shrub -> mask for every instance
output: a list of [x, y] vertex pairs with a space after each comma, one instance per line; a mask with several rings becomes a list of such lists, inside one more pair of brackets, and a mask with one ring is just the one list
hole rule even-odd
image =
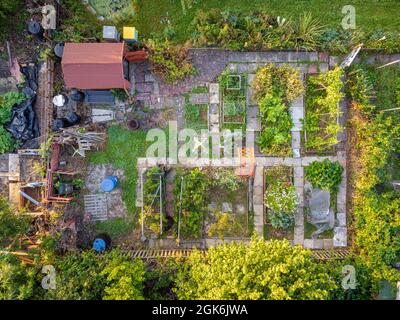
[[347, 78], [346, 87], [348, 95], [356, 102], [362, 104], [367, 104], [371, 98], [374, 90], [373, 82], [369, 75], [365, 69], [359, 68], [360, 69], [353, 70], [347, 74]]
[[338, 143], [337, 135], [342, 130], [342, 126], [338, 123], [338, 119], [340, 112], [339, 102], [344, 96], [341, 91], [343, 84], [341, 78], [344, 72], [338, 67], [333, 70], [320, 74], [317, 76], [308, 78], [306, 106], [306, 114], [304, 122], [304, 127], [306, 134], [306, 140], [305, 145], [307, 149], [311, 149], [317, 151], [324, 151], [328, 150]]
[[188, 257], [187, 261], [178, 272], [175, 290], [179, 299], [185, 299], [260, 300], [264, 299], [271, 300], [327, 299], [330, 291], [336, 288], [336, 284], [319, 264], [312, 259], [310, 251], [298, 246], [293, 246], [287, 241], [272, 240], [267, 242], [263, 240], [252, 240], [250, 244], [232, 242], [209, 249], [206, 253], [194, 252]]
[[320, 39], [322, 35], [324, 27], [321, 24], [319, 20], [312, 17], [311, 13], [307, 12], [300, 16], [298, 20], [294, 22], [293, 27], [293, 31], [291, 36], [293, 40], [293, 45], [295, 49], [300, 49], [312, 51], [318, 49], [320, 44]]
[[158, 40], [150, 40], [145, 41], [150, 52], [150, 56], [149, 58], [153, 66], [154, 72], [162, 79], [166, 82], [171, 84], [183, 79], [188, 76], [193, 74], [197, 71], [192, 65], [188, 57], [186, 47], [177, 45], [173, 45], [168, 41], [162, 42]]
[[102, 23], [97, 18], [97, 17], [87, 10], [83, 2], [74, 0], [64, 0], [62, 3], [62, 12], [66, 17], [59, 29], [55, 31], [53, 36], [55, 41], [76, 42], [83, 42], [87, 39], [102, 39]]
[[223, 11], [213, 9], [206, 12], [199, 11], [192, 24], [192, 40], [195, 46], [217, 46], [233, 50], [259, 50], [275, 48], [291, 48], [309, 50], [316, 50], [319, 44], [319, 40], [322, 34], [323, 28], [318, 20], [313, 18], [309, 13], [303, 15], [297, 21], [293, 21], [270, 15], [264, 12], [240, 12], [227, 10]]
[[300, 96], [304, 93], [304, 85], [300, 78], [298, 69], [285, 65], [278, 67], [271, 63], [258, 70], [254, 79], [251, 85], [254, 92], [254, 99], [259, 102], [267, 95], [282, 96], [287, 103], [290, 103]]
[[208, 173], [212, 179], [210, 183], [213, 186], [218, 186], [228, 191], [229, 192], [234, 192], [238, 190], [242, 181], [240, 177], [236, 175], [234, 171], [229, 169], [221, 168], [217, 168], [212, 170], [211, 169]]
[[12, 240], [24, 234], [28, 230], [31, 221], [30, 217], [10, 205], [9, 201], [4, 197], [0, 195], [0, 244], [7, 240], [11, 241]]
[[0, 95], [0, 124], [3, 125], [7, 122], [11, 120], [12, 110], [13, 106], [21, 103], [26, 100], [26, 95], [22, 93], [16, 92], [9, 92], [2, 95]]
[[215, 215], [216, 221], [209, 226], [208, 232], [208, 236], [211, 237], [217, 236], [219, 239], [224, 240], [225, 236], [236, 236], [239, 234], [246, 234], [246, 226], [244, 226], [237, 220], [235, 215], [231, 213], [223, 212], [216, 212]]
[[265, 193], [264, 199], [266, 207], [269, 209], [268, 216], [272, 226], [279, 229], [287, 229], [294, 225], [294, 217], [298, 204], [298, 196], [295, 187], [289, 183], [282, 182], [277, 180], [269, 185]]
[[266, 95], [260, 102], [260, 114], [262, 129], [258, 138], [257, 139], [257, 144], [259, 145], [261, 152], [267, 155], [275, 155], [286, 156], [291, 153], [291, 129], [293, 126], [293, 121], [287, 107], [283, 102], [281, 98], [277, 96]]
[[[201, 169], [197, 168], [195, 169], [178, 171], [174, 179], [175, 213], [174, 220], [177, 227], [179, 223], [179, 210], [181, 210], [180, 232], [182, 237], [191, 238], [197, 238], [201, 236], [202, 231], [203, 219], [206, 203], [207, 192], [209, 185], [209, 181], [205, 173]], [[180, 199], [182, 179], [184, 176], [183, 185], [182, 202]]]
[[316, 161], [312, 162], [309, 166], [305, 168], [305, 178], [311, 183], [314, 188], [318, 188], [326, 190], [335, 193], [338, 191], [338, 187], [342, 180], [342, 176], [343, 168], [338, 162], [332, 162], [327, 159], [320, 161]]

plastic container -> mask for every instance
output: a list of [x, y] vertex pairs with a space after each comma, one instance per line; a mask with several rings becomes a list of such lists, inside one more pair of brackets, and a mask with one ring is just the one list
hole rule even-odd
[[118, 178], [115, 176], [107, 176], [101, 183], [101, 190], [104, 192], [110, 192], [114, 190], [117, 187], [118, 183]]
[[93, 243], [93, 249], [97, 252], [101, 252], [105, 251], [107, 246], [106, 245], [106, 241], [101, 238], [96, 238]]
[[101, 234], [96, 235], [95, 239], [93, 243], [93, 248], [96, 252], [100, 253], [103, 252], [111, 246], [111, 239], [109, 235], [105, 233], [101, 233]]
[[33, 21], [29, 21], [28, 24], [27, 29], [28, 27], [28, 32], [33, 35], [41, 37], [40, 36], [42, 35], [43, 31], [43, 29], [40, 23], [37, 21], [31, 20]]
[[57, 43], [54, 48], [54, 53], [57, 57], [62, 58], [63, 54], [64, 47], [64, 43], [62, 42], [58, 43]]

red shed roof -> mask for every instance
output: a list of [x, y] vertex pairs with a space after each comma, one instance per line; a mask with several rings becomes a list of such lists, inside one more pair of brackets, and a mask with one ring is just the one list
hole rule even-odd
[[66, 43], [64, 47], [62, 62], [62, 68], [66, 85], [68, 88], [85, 89], [100, 89], [123, 88], [129, 88], [129, 81], [124, 79], [123, 66], [123, 59], [125, 47], [123, 43]]

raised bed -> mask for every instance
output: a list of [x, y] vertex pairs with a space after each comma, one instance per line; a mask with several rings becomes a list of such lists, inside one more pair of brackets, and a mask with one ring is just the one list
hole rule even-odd
[[[293, 167], [283, 166], [278, 166], [276, 167], [266, 167], [264, 171], [265, 190], [267, 190], [269, 186], [277, 181], [293, 185], [294, 181]], [[268, 216], [270, 210], [265, 205], [264, 228], [264, 239], [284, 239], [293, 240], [294, 236], [294, 226], [286, 230], [282, 229], [277, 229], [273, 227], [269, 221]]]

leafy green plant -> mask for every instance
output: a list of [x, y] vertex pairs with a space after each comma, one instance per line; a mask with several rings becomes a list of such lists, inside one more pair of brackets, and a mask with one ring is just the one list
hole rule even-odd
[[187, 48], [183, 46], [172, 45], [169, 41], [162, 41], [150, 39], [146, 41], [146, 45], [150, 52], [150, 56], [149, 58], [153, 66], [153, 71], [165, 81], [171, 84], [183, 79], [195, 73], [196, 69], [192, 65], [187, 54]]
[[11, 242], [16, 238], [22, 235], [27, 231], [29, 226], [31, 222], [31, 218], [18, 209], [13, 207], [5, 197], [0, 196], [0, 244], [7, 240]]
[[112, 94], [115, 98], [116, 98], [121, 101], [126, 101], [128, 97], [128, 96], [127, 92], [123, 89], [112, 89], [110, 90]]
[[338, 187], [342, 181], [342, 177], [343, 167], [337, 161], [333, 162], [327, 159], [321, 161], [315, 161], [305, 168], [305, 178], [311, 183], [314, 188], [318, 188], [326, 190], [335, 193], [338, 191]]
[[[205, 173], [201, 169], [183, 170], [178, 171], [175, 177], [174, 182], [175, 212], [174, 220], [177, 227], [179, 223], [179, 211], [181, 211], [180, 232], [182, 237], [187, 238], [199, 238], [202, 233], [202, 228], [205, 209], [206, 204], [207, 190], [209, 186], [209, 181]], [[181, 191], [181, 184], [183, 184], [182, 202], [180, 197]]]
[[367, 104], [372, 97], [374, 89], [373, 84], [373, 80], [369, 76], [365, 69], [360, 68], [347, 73], [347, 80], [346, 87], [348, 95], [355, 101], [362, 104]]
[[166, 225], [167, 221], [164, 215], [160, 218], [160, 212], [155, 212], [155, 211], [152, 207], [148, 206], [144, 206], [143, 212], [143, 216], [140, 216], [139, 221], [139, 223], [144, 225], [146, 229], [149, 229], [152, 233], [156, 235], [160, 235], [161, 231], [161, 227], [160, 220], [162, 219], [163, 226], [164, 225]]
[[224, 71], [218, 78], [218, 82], [222, 93], [222, 102], [223, 122], [224, 128], [227, 128], [226, 125], [230, 124], [233, 129], [240, 129], [244, 127], [246, 119], [246, 100], [247, 78], [246, 74], [238, 74], [232, 73], [228, 71]]
[[234, 236], [240, 234], [245, 234], [246, 232], [245, 227], [236, 219], [235, 215], [231, 213], [221, 212], [215, 212], [215, 222], [211, 224], [209, 228], [207, 233], [209, 237], [217, 236], [219, 239], [224, 240], [225, 236]]
[[206, 173], [210, 176], [211, 180], [210, 185], [214, 186], [218, 186], [230, 192], [234, 192], [238, 190], [242, 181], [240, 177], [235, 174], [233, 170], [222, 168], [214, 168], [208, 172]]
[[26, 95], [22, 93], [16, 92], [11, 91], [2, 95], [0, 95], [0, 124], [3, 125], [7, 122], [11, 120], [12, 109], [14, 105], [20, 104], [26, 100]]
[[266, 300], [311, 299], [326, 299], [331, 291], [338, 286], [331, 278], [329, 274], [311, 257], [311, 252], [299, 246], [293, 246], [287, 241], [272, 240], [267, 242], [263, 240], [257, 240], [253, 239], [250, 244], [232, 242], [209, 249], [206, 253], [194, 252], [188, 257], [187, 262], [178, 272], [175, 291], [179, 299], [243, 299]]
[[291, 128], [293, 127], [293, 123], [287, 107], [279, 96], [266, 95], [260, 102], [259, 106], [260, 108], [260, 114], [262, 129], [257, 139], [257, 144], [259, 145], [261, 152], [267, 155], [276, 155], [285, 156], [291, 154]]
[[279, 229], [288, 229], [294, 225], [294, 217], [298, 204], [298, 196], [295, 187], [291, 184], [276, 180], [276, 181], [268, 185], [264, 198], [265, 204], [268, 209], [268, 217], [273, 227]]
[[307, 85], [306, 114], [304, 122], [304, 126], [306, 137], [305, 145], [308, 150], [314, 150], [318, 152], [327, 151], [338, 143], [338, 133], [343, 130], [342, 126], [338, 123], [338, 119], [340, 112], [339, 102], [345, 95], [341, 92], [343, 85], [341, 78], [343, 74], [343, 70], [338, 67], [333, 70], [314, 76], [309, 76]]
[[303, 83], [300, 78], [298, 69], [291, 67], [287, 65], [277, 66], [271, 63], [259, 69], [251, 85], [254, 92], [254, 97], [257, 102], [261, 101], [267, 95], [282, 96], [286, 103], [290, 103], [303, 94], [305, 90]]
[[306, 50], [311, 51], [317, 50], [319, 47], [320, 43], [319, 43], [324, 27], [318, 19], [312, 17], [312, 13], [308, 12], [300, 16], [298, 20], [293, 23], [293, 31], [292, 36], [294, 48]]

